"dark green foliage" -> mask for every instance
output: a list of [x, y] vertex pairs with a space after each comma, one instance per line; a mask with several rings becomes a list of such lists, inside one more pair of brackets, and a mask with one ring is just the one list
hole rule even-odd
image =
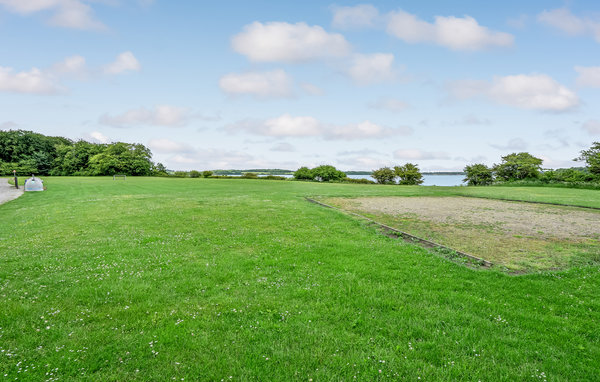
[[513, 153], [502, 157], [502, 161], [500, 164], [496, 164], [493, 169], [496, 178], [503, 181], [511, 181], [527, 179], [535, 179], [539, 177], [541, 173], [541, 167], [543, 160], [539, 158], [537, 158], [526, 152], [522, 152], [520, 153]]
[[283, 176], [271, 175], [266, 175], [268, 176], [261, 177], [258, 179], [273, 180], [286, 180], [287, 178]]
[[581, 150], [580, 155], [576, 160], [585, 161], [587, 165], [590, 172], [596, 176], [600, 177], [600, 142], [594, 142], [591, 147], [587, 150]]
[[189, 173], [189, 177], [192, 178], [197, 178], [201, 177], [201, 173], [200, 172], [195, 170], [191, 170]]
[[395, 174], [400, 178], [398, 184], [403, 185], [419, 185], [423, 183], [423, 178], [421, 173], [417, 165], [410, 163], [408, 163], [402, 166], [398, 166], [394, 167]]
[[11, 175], [13, 169], [24, 175], [33, 173], [41, 175], [112, 175], [116, 174], [137, 175], [150, 175], [156, 173], [167, 173], [163, 166], [157, 169], [151, 161], [152, 153], [143, 145], [118, 142], [109, 144], [96, 144], [84, 141], [74, 142], [64, 137], [51, 137], [29, 131], [16, 130], [0, 131], [0, 175]]
[[396, 174], [395, 171], [388, 167], [383, 167], [381, 168], [373, 171], [371, 175], [377, 182], [378, 183], [382, 184], [386, 184], [395, 183]]
[[184, 171], [175, 171], [173, 174], [174, 177], [183, 178], [189, 177], [188, 176], [188, 172]]
[[493, 183], [493, 176], [492, 169], [483, 164], [475, 164], [471, 165], [467, 165], [464, 169], [466, 176], [463, 180], [470, 186], [482, 186], [489, 185]]
[[574, 168], [570, 168], [566, 169], [547, 170], [542, 173], [539, 179], [546, 183], [561, 182], [573, 183], [582, 182], [592, 182], [597, 178], [590, 171]]
[[358, 179], [346, 177], [346, 178], [343, 179], [344, 184], [345, 183], [366, 184], [376, 184], [376, 182], [370, 180], [365, 178], [362, 178]]
[[161, 163], [157, 163], [153, 165], [152, 171], [152, 175], [157, 176], [164, 176], [168, 175], [168, 173], [166, 167]]
[[205, 178], [208, 178], [212, 176], [213, 174], [213, 172], [209, 170], [206, 170], [202, 172], [202, 176]]
[[334, 166], [328, 165], [321, 165], [311, 170], [315, 179], [326, 182], [327, 181], [338, 181], [343, 179], [347, 176], [344, 172], [337, 170]]
[[245, 172], [247, 173], [242, 174], [242, 178], [250, 179], [254, 179], [258, 178], [258, 175], [256, 173], [250, 172]]
[[294, 172], [294, 178], [298, 180], [314, 180], [314, 175], [312, 171], [312, 170], [307, 167], [301, 167], [301, 168]]

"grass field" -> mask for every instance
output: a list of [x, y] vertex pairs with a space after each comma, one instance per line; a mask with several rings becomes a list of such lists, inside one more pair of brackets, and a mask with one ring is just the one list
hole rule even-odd
[[115, 181], [108, 178], [45, 178], [46, 193], [29, 193], [0, 207], [0, 377], [9, 380], [276, 380], [463, 380], [467, 381], [530, 380], [598, 380], [600, 371], [600, 272], [597, 266], [581, 266], [562, 271], [513, 276], [494, 270], [472, 270], [418, 247], [383, 235], [361, 221], [305, 201], [303, 196], [445, 196], [457, 194], [566, 203], [600, 207], [600, 191], [544, 188], [452, 188], [327, 184], [281, 181], [138, 178]]

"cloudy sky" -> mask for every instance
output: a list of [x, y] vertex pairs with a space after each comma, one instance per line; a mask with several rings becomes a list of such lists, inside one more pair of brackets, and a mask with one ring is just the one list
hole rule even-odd
[[546, 168], [577, 165], [570, 160], [600, 137], [600, 1], [506, 1], [494, 3], [482, 1], [420, 1], [328, 2], [320, 0], [291, 1], [93, 0], [0, 0], [0, 129], [23, 129], [98, 142], [122, 141], [143, 143], [151, 148], [156, 159], [171, 169], [286, 168], [332, 164], [344, 170], [366, 170], [413, 161], [424, 170], [459, 170], [471, 162], [495, 163], [510, 152], [528, 151], [544, 159]]

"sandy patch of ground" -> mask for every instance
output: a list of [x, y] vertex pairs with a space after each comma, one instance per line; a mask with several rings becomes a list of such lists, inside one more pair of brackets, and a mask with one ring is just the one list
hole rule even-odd
[[459, 197], [371, 197], [350, 199], [353, 208], [366, 212], [418, 218], [438, 223], [484, 225], [492, 226], [505, 233], [543, 238], [572, 239], [578, 239], [600, 238], [600, 211], [577, 208], [473, 198]]
[[8, 180], [5, 178], [0, 178], [0, 204], [4, 203], [17, 198], [22, 195], [24, 191], [22, 186], [18, 189], [8, 183]]

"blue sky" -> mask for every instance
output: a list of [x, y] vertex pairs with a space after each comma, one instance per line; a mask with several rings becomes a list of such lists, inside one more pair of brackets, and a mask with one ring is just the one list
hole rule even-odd
[[495, 164], [507, 153], [526, 151], [543, 158], [545, 168], [576, 166], [571, 160], [600, 137], [600, 3], [593, 1], [505, 1], [498, 5], [477, 1], [278, 2], [274, 1], [58, 0], [0, 0], [0, 129], [22, 129], [99, 142], [123, 141], [143, 143], [152, 149], [155, 159], [171, 169], [286, 168], [332, 164], [343, 170], [369, 170], [413, 161], [424, 170], [459, 170], [469, 163]]

